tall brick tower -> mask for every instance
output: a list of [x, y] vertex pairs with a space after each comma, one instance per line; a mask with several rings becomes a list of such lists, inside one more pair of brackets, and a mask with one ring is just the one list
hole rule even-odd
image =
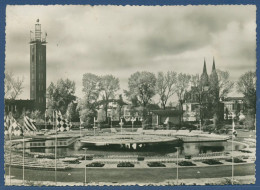
[[35, 32], [30, 31], [30, 99], [35, 101], [35, 110], [40, 110], [43, 114], [46, 108], [46, 42], [47, 44], [46, 39], [47, 34], [45, 33], [44, 37], [42, 37], [41, 26], [40, 22], [39, 24], [39, 19], [37, 19], [35, 26]]

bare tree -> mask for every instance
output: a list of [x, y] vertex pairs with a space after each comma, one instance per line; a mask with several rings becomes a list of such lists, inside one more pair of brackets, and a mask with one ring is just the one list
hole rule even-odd
[[156, 91], [158, 94], [160, 98], [161, 106], [162, 104], [163, 109], [165, 109], [168, 99], [174, 94], [176, 90], [177, 74], [177, 73], [172, 71], [168, 71], [165, 75], [163, 72], [158, 72], [157, 79], [156, 87]]
[[234, 86], [234, 82], [229, 80], [230, 76], [230, 75], [228, 71], [225, 71], [217, 70], [218, 77], [219, 91], [219, 97], [222, 98], [226, 97], [230, 91], [231, 91]]
[[4, 79], [5, 85], [5, 96], [6, 98], [15, 99], [23, 92], [24, 85], [23, 87], [24, 78], [18, 78], [20, 77], [15, 78], [13, 72], [10, 72], [6, 71], [5, 74], [5, 81]]

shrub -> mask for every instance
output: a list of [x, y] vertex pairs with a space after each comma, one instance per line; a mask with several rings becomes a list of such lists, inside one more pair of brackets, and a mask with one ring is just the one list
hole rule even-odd
[[[234, 158], [234, 163], [241, 163], [246, 162], [238, 158]], [[232, 162], [232, 159], [226, 159], [227, 162]]]
[[217, 165], [222, 164], [224, 163], [217, 161], [219, 160], [210, 159], [208, 160], [206, 160], [201, 163], [204, 163], [210, 165]]
[[150, 162], [146, 164], [150, 167], [166, 167], [165, 164], [164, 164], [160, 162]]
[[178, 163], [178, 165], [183, 166], [195, 166], [197, 165], [189, 161], [182, 161]]
[[81, 162], [78, 160], [69, 160], [67, 161], [62, 161], [70, 164], [79, 164]]
[[117, 167], [134, 167], [134, 164], [129, 162], [122, 162], [118, 164], [117, 163]]
[[251, 151], [247, 150], [239, 150], [240, 152], [247, 153], [253, 153]]
[[105, 164], [97, 162], [92, 162], [94, 163], [87, 164], [86, 167], [103, 167]]

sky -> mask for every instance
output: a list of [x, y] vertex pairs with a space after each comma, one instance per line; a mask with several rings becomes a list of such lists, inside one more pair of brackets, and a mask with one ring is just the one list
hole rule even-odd
[[[237, 81], [240, 75], [250, 70], [254, 71], [256, 67], [256, 6], [251, 5], [201, 6], [98, 6], [68, 5], [36, 6], [30, 5], [12, 6], [8, 5], [6, 11], [6, 54], [5, 69], [14, 73], [16, 77], [24, 77], [24, 92], [17, 98], [30, 99], [30, 90], [29, 86], [30, 80], [30, 59], [29, 52], [30, 30], [34, 31], [34, 25], [39, 18], [43, 33], [47, 32], [47, 86], [61, 78], [68, 78], [76, 82], [76, 93], [77, 97], [83, 97], [82, 88], [82, 77], [85, 72], [100, 75], [112, 74], [120, 79], [120, 88], [119, 93], [128, 88], [128, 79], [135, 71], [149, 71], [154, 73], [172, 71], [193, 74], [201, 74], [205, 57], [208, 73], [210, 75], [213, 59], [215, 57], [216, 68], [230, 72], [230, 80]], [[234, 90], [230, 95], [235, 96], [238, 95]]]

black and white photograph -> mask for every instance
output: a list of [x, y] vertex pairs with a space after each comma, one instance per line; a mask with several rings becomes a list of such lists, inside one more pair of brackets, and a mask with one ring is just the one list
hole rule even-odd
[[131, 6], [101, 5], [95, 6], [85, 5], [7, 5], [6, 12], [5, 40], [4, 117], [4, 186], [127, 186], [131, 185], [146, 186], [214, 185], [234, 185], [255, 184], [256, 134], [256, 5], [246, 5]]

